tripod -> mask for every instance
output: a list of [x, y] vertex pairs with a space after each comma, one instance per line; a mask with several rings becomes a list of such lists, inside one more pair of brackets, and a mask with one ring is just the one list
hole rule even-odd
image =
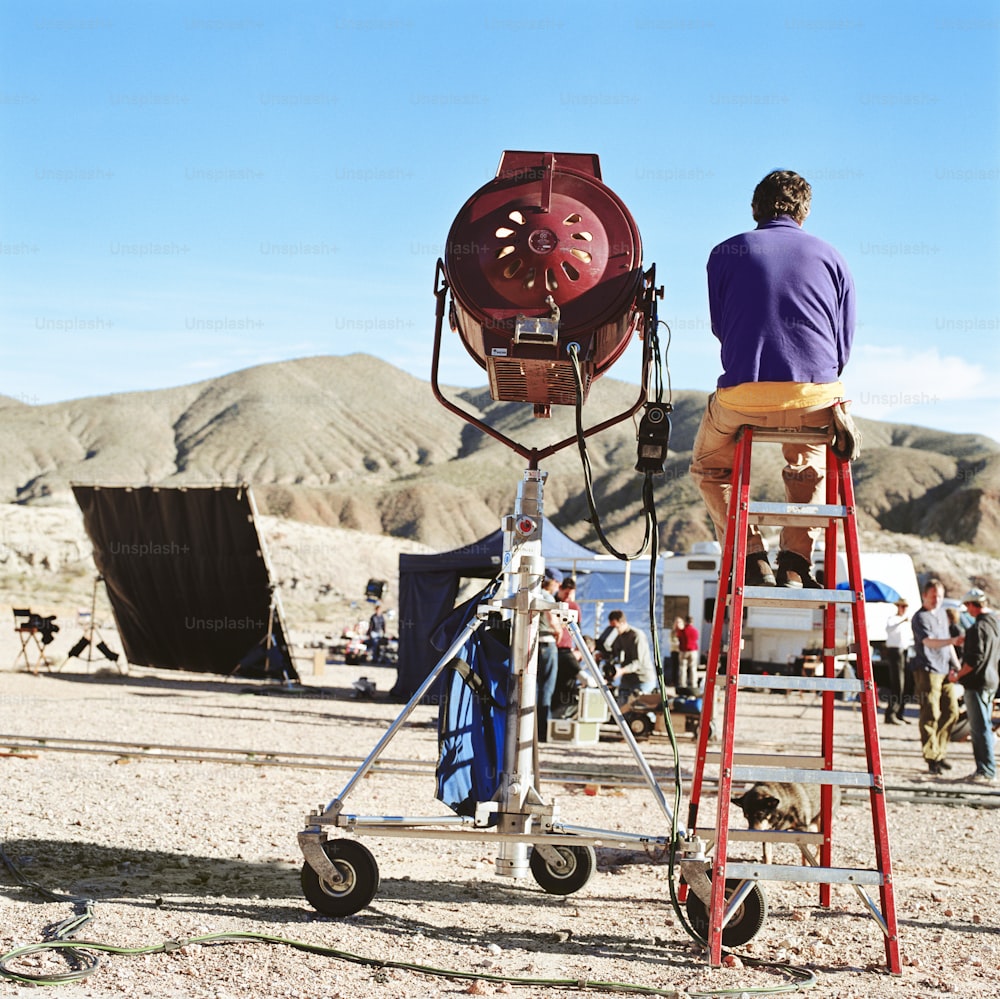
[[[73, 646], [68, 652], [66, 661], [63, 666], [72, 658], [79, 658], [84, 649], [88, 650], [86, 659], [88, 674], [94, 657], [93, 652], [95, 646], [107, 660], [114, 663], [120, 674], [124, 672], [118, 662], [119, 654], [113, 651], [106, 643], [103, 635], [96, 623], [96, 599], [98, 586], [103, 580], [103, 576], [99, 574], [95, 578], [92, 591], [91, 609], [86, 621], [82, 621], [84, 634]], [[95, 635], [98, 640], [94, 643]]]

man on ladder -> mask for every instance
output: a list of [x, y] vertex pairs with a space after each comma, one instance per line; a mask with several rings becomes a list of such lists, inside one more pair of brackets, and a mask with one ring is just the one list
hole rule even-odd
[[[718, 756], [718, 800], [709, 886], [693, 864], [685, 874], [706, 914], [702, 921], [711, 964], [719, 965], [726, 921], [736, 921], [740, 902], [758, 879], [809, 881], [820, 884], [820, 904], [828, 907], [833, 883], [852, 884], [881, 926], [889, 971], [901, 973], [882, 771], [877, 731], [877, 706], [866, 627], [851, 462], [858, 454], [858, 435], [844, 408], [840, 375], [851, 351], [854, 328], [853, 282], [846, 265], [835, 249], [801, 230], [812, 197], [808, 182], [788, 170], [767, 175], [754, 192], [752, 210], [759, 227], [716, 246], [707, 266], [713, 331], [721, 343], [724, 372], [709, 403], [694, 444], [692, 466], [723, 549], [721, 587], [730, 579], [729, 594], [716, 605], [706, 673], [704, 706], [689, 808], [689, 829], [696, 829], [716, 683], [727, 643], [723, 688], [724, 714]], [[760, 865], [728, 860], [728, 806], [734, 780], [820, 783], [820, 857], [805, 865]], [[740, 675], [744, 606], [822, 608], [823, 676]], [[822, 691], [819, 756], [735, 752], [737, 691], [741, 689], [810, 689]], [[834, 786], [867, 787], [872, 819], [874, 868], [841, 868], [832, 866], [831, 817]], [[867, 770], [840, 770], [834, 766], [834, 693], [859, 692]], [[752, 444], [780, 441], [786, 463], [783, 473], [787, 503], [754, 502], [750, 498]], [[853, 622], [857, 679], [835, 678], [837, 606], [848, 605]], [[776, 572], [771, 568], [759, 525], [782, 526]], [[825, 529], [825, 577], [822, 584], [812, 575], [813, 541]], [[836, 552], [842, 529], [849, 589], [836, 589]], [[873, 903], [864, 886], [878, 886], [881, 904]], [[743, 939], [738, 927], [731, 940]]]
[[[693, 448], [691, 472], [698, 483], [720, 543], [724, 543], [734, 451], [740, 426], [793, 428], [828, 425], [832, 406], [838, 419], [848, 419], [842, 408], [843, 388], [839, 378], [849, 356], [854, 336], [855, 310], [853, 279], [843, 258], [833, 247], [800, 228], [810, 210], [811, 186], [793, 171], [772, 171], [756, 186], [751, 203], [756, 229], [727, 239], [712, 250], [707, 266], [710, 313], [713, 333], [720, 341], [723, 372], [708, 402]], [[751, 524], [747, 537], [746, 585], [818, 587], [811, 570], [812, 546], [821, 529], [789, 526], [782, 530], [775, 577], [759, 527]], [[783, 474], [787, 502], [805, 504], [823, 502], [826, 450], [821, 445], [788, 443], [783, 447], [786, 464]]]

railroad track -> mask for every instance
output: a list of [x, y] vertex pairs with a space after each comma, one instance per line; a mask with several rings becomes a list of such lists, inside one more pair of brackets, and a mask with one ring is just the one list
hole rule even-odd
[[[258, 767], [355, 772], [365, 758], [339, 755], [164, 744], [75, 739], [55, 737], [0, 735], [0, 748], [8, 755], [36, 755], [44, 752], [85, 754], [123, 758], [178, 762], [215, 763]], [[544, 780], [573, 784], [599, 783], [605, 786], [639, 787], [646, 786], [641, 777], [628, 764], [612, 765], [598, 769], [569, 766], [542, 767], [540, 776]], [[380, 757], [373, 765], [372, 772], [399, 775], [426, 776], [435, 774], [436, 760], [409, 760]]]
[[[14, 735], [0, 735], [0, 756], [31, 756], [47, 753], [85, 754], [123, 759], [219, 764], [268, 768], [355, 772], [363, 762], [364, 757], [268, 750], [76, 739], [60, 737]], [[619, 788], [642, 788], [647, 786], [636, 769], [628, 763], [611, 763], [599, 767], [565, 764], [540, 767], [541, 781], [573, 785], [596, 785]], [[893, 802], [934, 803], [1000, 808], [1000, 789], [996, 790], [930, 783], [923, 785], [886, 785]], [[372, 765], [372, 772], [401, 776], [434, 777], [436, 761], [380, 758]], [[868, 796], [863, 789], [844, 788], [844, 803], [863, 802]], [[662, 785], [673, 782], [672, 768], [658, 776]], [[711, 787], [716, 781], [706, 776], [704, 785]], [[685, 773], [682, 779], [689, 780], [691, 774]]]

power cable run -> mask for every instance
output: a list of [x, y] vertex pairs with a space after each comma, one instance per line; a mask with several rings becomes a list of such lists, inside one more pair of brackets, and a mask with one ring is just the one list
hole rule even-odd
[[[600, 992], [660, 996], [672, 999], [786, 992], [812, 987], [816, 982], [815, 976], [803, 970], [743, 958], [744, 963], [760, 967], [769, 966], [785, 970], [799, 981], [767, 988], [743, 988], [696, 992], [642, 985], [637, 983], [582, 979], [551, 979], [508, 976], [437, 967], [410, 962], [371, 958], [325, 946], [273, 935], [248, 932], [222, 932], [180, 939], [169, 939], [160, 943], [136, 947], [125, 947], [92, 940], [69, 939], [94, 917], [92, 900], [54, 892], [26, 877], [1, 847], [0, 859], [19, 883], [30, 888], [49, 901], [68, 901], [85, 909], [51, 927], [45, 940], [15, 948], [0, 956], [0, 975], [18, 983], [39, 986], [54, 986], [81, 982], [96, 972], [101, 964], [99, 954], [142, 956], [173, 952], [192, 945], [252, 942], [286, 946], [300, 951], [373, 968], [390, 968], [434, 977], [461, 980], [479, 980], [522, 987], [576, 988]], [[60, 953], [70, 966], [64, 972], [37, 972], [16, 968], [17, 961], [49, 951]]]

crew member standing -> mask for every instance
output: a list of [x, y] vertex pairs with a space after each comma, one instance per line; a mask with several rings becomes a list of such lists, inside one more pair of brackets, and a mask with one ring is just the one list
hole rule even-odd
[[386, 624], [381, 603], [376, 603], [372, 614], [369, 619], [367, 637], [367, 643], [370, 659], [374, 664], [381, 660], [382, 649], [386, 632]]
[[885, 657], [888, 676], [889, 694], [885, 717], [885, 722], [889, 724], [908, 723], [909, 719], [905, 718], [905, 707], [904, 698], [908, 650], [913, 642], [908, 603], [904, 597], [896, 601], [895, 613], [887, 619], [886, 626]]
[[951, 732], [959, 716], [959, 693], [951, 667], [958, 664], [955, 648], [962, 638], [949, 635], [948, 620], [943, 607], [944, 587], [938, 579], [930, 579], [925, 585], [922, 596], [922, 608], [913, 616], [912, 627], [914, 650], [913, 670], [915, 695], [920, 705], [919, 723], [923, 757], [931, 774], [938, 775], [952, 768], [946, 758]]
[[[536, 712], [537, 736], [539, 742], [546, 742], [551, 705], [556, 685], [558, 662], [557, 641], [561, 629], [561, 625], [551, 610], [544, 610], [539, 613], [538, 636]], [[550, 568], [545, 568], [539, 598], [546, 603], [555, 607], [556, 601], [555, 593], [560, 582], [560, 574]]]
[[976, 770], [965, 779], [969, 782], [993, 785], [996, 780], [996, 766], [992, 725], [993, 702], [1000, 680], [1000, 620], [990, 609], [987, 595], [979, 588], [970, 591], [962, 598], [966, 609], [974, 620], [973, 626], [966, 632], [963, 653], [963, 665], [954, 678], [965, 687], [964, 701], [971, 734]]
[[[581, 653], [576, 647], [568, 626], [564, 625], [557, 641], [557, 676], [555, 693], [552, 700], [550, 713], [552, 718], [565, 718], [573, 716], [576, 712], [578, 701], [578, 678], [580, 671]], [[576, 619], [579, 624], [581, 609], [579, 604], [574, 598], [576, 586], [574, 577], [564, 577], [555, 595], [558, 601], [567, 605], [568, 609], [576, 612]]]
[[678, 630], [679, 665], [678, 669], [677, 690], [678, 694], [685, 692], [692, 694], [697, 694], [699, 690], [698, 670], [699, 660], [699, 633], [693, 622], [693, 618], [689, 616], [683, 620], [682, 625]]

